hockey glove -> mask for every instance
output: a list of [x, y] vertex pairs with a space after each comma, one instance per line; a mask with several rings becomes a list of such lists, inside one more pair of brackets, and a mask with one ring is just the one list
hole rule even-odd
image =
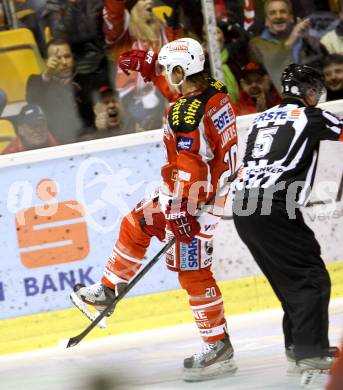
[[122, 70], [129, 76], [129, 70], [140, 72], [145, 82], [150, 81], [156, 74], [156, 68], [157, 54], [152, 50], [147, 51], [139, 50], [129, 50], [129, 51], [122, 53], [119, 58], [119, 65]]
[[167, 221], [167, 225], [174, 235], [176, 239], [187, 244], [191, 243], [195, 235], [199, 233], [201, 229], [196, 217], [190, 214], [187, 209], [188, 201], [184, 199], [181, 203], [171, 202], [167, 205], [165, 213], [165, 217]]

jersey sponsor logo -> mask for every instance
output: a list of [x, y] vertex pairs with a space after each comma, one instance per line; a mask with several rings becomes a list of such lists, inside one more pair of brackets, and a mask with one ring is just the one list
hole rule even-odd
[[[209, 336], [213, 335], [213, 330], [211, 329], [201, 329], [200, 332], [201, 335], [204, 336]], [[205, 361], [209, 360], [208, 356], [205, 360]], [[212, 357], [211, 358], [212, 360]]]
[[233, 111], [231, 107], [229, 106], [224, 106], [224, 107], [220, 109], [217, 113], [213, 115], [211, 119], [218, 131], [218, 134], [222, 134], [224, 131], [226, 129], [232, 124], [235, 122], [235, 119]]
[[227, 95], [222, 99], [220, 101], [220, 105], [222, 106], [228, 103], [229, 103], [229, 97]]
[[186, 103], [187, 99], [183, 98], [180, 98], [173, 106], [171, 112], [171, 117], [172, 125], [175, 126], [179, 126], [180, 124], [180, 111], [182, 106]]
[[204, 268], [208, 266], [212, 263], [212, 257], [209, 257], [205, 259], [202, 264], [202, 268]]
[[193, 309], [193, 312], [195, 319], [202, 320], [208, 320], [208, 318], [205, 312], [205, 310], [201, 309]]
[[199, 256], [198, 239], [194, 237], [190, 244], [186, 244], [182, 243], [180, 245], [180, 266], [181, 270], [189, 270], [198, 269], [199, 267]]
[[[176, 268], [177, 266], [176, 262], [175, 245], [171, 246], [166, 253], [165, 259], [168, 266], [172, 268]], [[166, 231], [166, 239], [167, 241], [171, 240], [174, 236], [172, 233], [167, 230]]]
[[[205, 329], [207, 329], [211, 327], [211, 325], [210, 321], [205, 320], [207, 321], [198, 320], [196, 319], [196, 323], [198, 328]], [[193, 316], [196, 318], [195, 315]]]
[[196, 119], [195, 117], [198, 110], [201, 105], [201, 101], [197, 99], [194, 99], [189, 105], [186, 110], [185, 113], [184, 119], [185, 123], [192, 125], [193, 125], [196, 123]]
[[189, 46], [188, 42], [184, 41], [180, 41], [178, 42], [173, 42], [169, 44], [169, 51], [180, 51], [187, 52], [188, 50], [188, 46]]
[[214, 80], [210, 83], [211, 84], [209, 85], [213, 87], [219, 91], [221, 91], [225, 86], [225, 84], [218, 80]]
[[205, 232], [214, 231], [217, 227], [219, 223], [218, 222], [216, 223], [207, 225], [206, 224], [204, 228]]
[[145, 61], [149, 64], [151, 64], [153, 59], [154, 53], [154, 51], [153, 50], [149, 50], [147, 54], [146, 53], [146, 57]]
[[180, 212], [170, 213], [165, 215], [165, 219], [170, 220], [175, 220], [181, 218], [186, 218], [187, 216], [186, 211], [178, 211]]
[[[197, 124], [200, 119], [198, 114], [202, 104], [201, 100], [194, 98], [189, 99], [184, 98], [180, 98], [173, 106], [168, 117], [172, 127], [174, 131], [176, 131], [175, 127], [187, 124], [193, 126]], [[182, 132], [187, 132], [183, 126]]]
[[176, 181], [178, 178], [178, 171], [177, 169], [173, 169], [172, 173], [171, 174], [171, 179], [172, 181]]
[[184, 137], [177, 137], [177, 150], [188, 150], [188, 152], [191, 148], [193, 143], [193, 139], [192, 138]]
[[217, 111], [217, 109], [215, 106], [210, 109], [209, 110], [207, 113], [207, 116], [210, 117]]
[[221, 146], [224, 147], [225, 147], [227, 143], [228, 143], [237, 136], [237, 134], [236, 129], [234, 125], [232, 125], [221, 134]]
[[288, 111], [281, 110], [279, 111], [273, 111], [265, 112], [259, 115], [254, 119], [253, 124], [254, 124], [260, 121], [269, 121], [282, 120], [286, 120], [288, 116]]
[[181, 170], [179, 170], [178, 173], [178, 179], [185, 181], [190, 181], [191, 177], [191, 173]]
[[295, 120], [293, 119], [298, 119], [301, 113], [301, 110], [299, 109], [293, 109], [295, 110], [291, 110], [290, 115], [290, 119]]

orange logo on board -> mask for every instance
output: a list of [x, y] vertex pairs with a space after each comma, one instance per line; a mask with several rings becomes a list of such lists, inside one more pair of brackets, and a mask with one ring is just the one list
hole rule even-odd
[[44, 179], [37, 184], [37, 196], [46, 203], [29, 208], [20, 210], [16, 215], [16, 222], [18, 245], [21, 250], [20, 257], [23, 265], [28, 268], [36, 268], [82, 260], [87, 257], [90, 249], [89, 244], [87, 225], [84, 219], [84, 213], [83, 206], [75, 200], [71, 200], [63, 202], [57, 202], [55, 196], [58, 191], [56, 183], [49, 179]]

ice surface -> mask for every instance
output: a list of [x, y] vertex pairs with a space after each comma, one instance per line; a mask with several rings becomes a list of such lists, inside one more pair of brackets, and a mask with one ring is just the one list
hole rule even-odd
[[[184, 358], [200, 350], [201, 343], [194, 324], [185, 325], [91, 341], [83, 341], [76, 347], [64, 350], [57, 348], [0, 357], [0, 388], [6, 390], [97, 390], [128, 389], [206, 390], [210, 389], [251, 390], [289, 390], [300, 389], [300, 377], [286, 375], [288, 364], [284, 355], [281, 327], [282, 310], [269, 310], [267, 311], [227, 318], [232, 341], [235, 349], [235, 360], [239, 368], [233, 376], [197, 383], [185, 383], [182, 379], [182, 363]], [[332, 345], [338, 345], [343, 335], [343, 299], [337, 299], [330, 305], [330, 339]], [[326, 379], [323, 374], [320, 385], [314, 388], [318, 390], [324, 388]]]

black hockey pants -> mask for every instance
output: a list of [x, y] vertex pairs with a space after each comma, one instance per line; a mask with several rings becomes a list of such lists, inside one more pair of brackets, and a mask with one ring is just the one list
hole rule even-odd
[[330, 296], [331, 282], [320, 252], [320, 247], [311, 229], [306, 225], [299, 209], [295, 211], [296, 219], [289, 219], [285, 206], [285, 202], [274, 200], [270, 215], [260, 215], [261, 205], [259, 200], [257, 210], [250, 216], [239, 216], [237, 210], [241, 209], [242, 201], [234, 201], [234, 222], [239, 235], [252, 254], [255, 260], [270, 283], [275, 293], [281, 302], [284, 312], [283, 328], [286, 347], [294, 343], [297, 360], [308, 357], [322, 356], [324, 350], [329, 347], [328, 334], [328, 307]]

